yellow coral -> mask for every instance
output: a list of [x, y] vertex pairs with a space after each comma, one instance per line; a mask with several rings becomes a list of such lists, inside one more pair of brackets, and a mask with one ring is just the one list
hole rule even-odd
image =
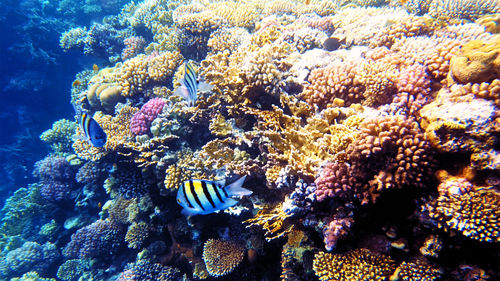
[[399, 281], [397, 280], [405, 281], [431, 281], [438, 280], [441, 275], [441, 271], [424, 262], [419, 260], [415, 263], [407, 262], [402, 262], [397, 268], [394, 273], [390, 276], [389, 281]]
[[462, 83], [475, 82], [485, 82], [493, 78], [497, 78], [500, 74], [500, 34], [493, 38], [490, 42], [486, 42], [479, 40], [473, 40], [464, 45], [463, 45], [461, 53], [451, 59], [450, 64], [450, 74], [460, 82]]
[[268, 241], [285, 236], [293, 230], [293, 226], [294, 225], [285, 220], [291, 215], [286, 214], [283, 209], [281, 203], [274, 206], [268, 206], [262, 207], [254, 217], [245, 221], [245, 223], [249, 223], [246, 228], [259, 225], [265, 232], [266, 240]]
[[316, 275], [322, 281], [330, 280], [345, 281], [356, 280], [360, 281], [365, 280], [385, 280], [394, 271], [395, 267], [394, 261], [388, 257], [381, 255], [375, 255], [365, 249], [357, 249], [353, 251], [345, 254], [333, 254], [322, 252], [318, 252], [315, 256], [313, 263], [313, 269]]
[[462, 233], [463, 235], [482, 242], [500, 242], [500, 194], [496, 189], [478, 188], [462, 195], [458, 194], [442, 194], [434, 201], [428, 204], [430, 216], [438, 221], [438, 226], [447, 230], [452, 229], [456, 230]]
[[244, 254], [244, 248], [239, 245], [235, 242], [215, 239], [210, 239], [205, 242], [203, 252], [203, 259], [205, 263], [208, 273], [212, 276], [218, 277], [226, 275], [232, 272], [239, 264], [243, 260]]

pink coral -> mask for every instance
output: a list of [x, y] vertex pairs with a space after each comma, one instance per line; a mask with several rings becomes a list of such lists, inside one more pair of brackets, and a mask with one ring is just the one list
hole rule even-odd
[[121, 56], [122, 60], [126, 60], [130, 58], [134, 57], [141, 52], [142, 52], [146, 43], [143, 37], [137, 36], [131, 36], [125, 39], [124, 38], [124, 43], [125, 47], [122, 52]]
[[340, 218], [342, 219], [335, 218], [329, 222], [327, 226], [323, 229], [325, 247], [330, 252], [337, 244], [338, 240], [346, 236], [352, 225], [354, 221], [352, 217], [345, 218]]
[[328, 198], [338, 197], [348, 199], [352, 197], [355, 187], [359, 187], [359, 183], [353, 175], [355, 168], [346, 163], [334, 162], [336, 163], [327, 163], [323, 169], [319, 177], [315, 180], [316, 188], [316, 196], [318, 201], [322, 201]]
[[133, 134], [137, 135], [141, 135], [149, 133], [149, 128], [154, 119], [161, 113], [165, 104], [164, 100], [160, 98], [155, 98], [150, 100], [145, 104], [141, 108], [131, 119], [130, 124], [130, 129]]

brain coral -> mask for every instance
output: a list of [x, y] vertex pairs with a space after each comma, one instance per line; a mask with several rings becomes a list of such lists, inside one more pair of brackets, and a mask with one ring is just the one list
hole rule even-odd
[[221, 240], [215, 239], [210, 239], [204, 243], [203, 257], [206, 267], [210, 275], [216, 277], [226, 275], [232, 272], [236, 267], [243, 259], [244, 255], [244, 248], [234, 242], [230, 241]]
[[353, 251], [345, 254], [333, 254], [322, 252], [318, 252], [315, 256], [313, 263], [313, 269], [316, 275], [321, 281], [332, 280], [344, 281], [357, 280], [361, 281], [376, 280], [385, 280], [393, 272], [396, 267], [393, 260], [388, 257], [382, 255], [378, 256], [365, 249], [357, 249]]

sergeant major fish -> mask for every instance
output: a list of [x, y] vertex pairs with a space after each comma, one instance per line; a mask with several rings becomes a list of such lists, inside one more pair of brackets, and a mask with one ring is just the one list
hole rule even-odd
[[212, 181], [195, 179], [186, 181], [182, 183], [178, 190], [177, 197], [177, 202], [184, 208], [182, 212], [185, 215], [189, 215], [208, 214], [229, 208], [235, 205], [238, 201], [232, 198], [234, 196], [238, 196], [251, 195], [253, 192], [242, 187], [246, 176], [244, 176], [227, 186], [220, 182], [216, 182]]
[[85, 112], [83, 112], [80, 117], [80, 125], [85, 135], [85, 139], [90, 142], [93, 146], [98, 147], [103, 147], [106, 143], [107, 139], [107, 135], [97, 122], [90, 116]]
[[189, 105], [193, 106], [197, 98], [197, 91], [209, 91], [214, 87], [209, 84], [202, 81], [198, 82], [198, 77], [196, 72], [190, 62], [185, 62], [185, 71], [184, 78], [180, 80], [181, 85], [173, 93], [182, 97], [188, 101]]

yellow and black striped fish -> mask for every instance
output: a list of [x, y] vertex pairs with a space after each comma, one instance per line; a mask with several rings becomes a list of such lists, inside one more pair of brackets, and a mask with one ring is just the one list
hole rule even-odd
[[85, 135], [85, 139], [90, 142], [93, 146], [98, 147], [103, 147], [107, 140], [107, 135], [97, 122], [90, 116], [85, 112], [83, 112], [80, 117], [80, 125]]
[[196, 179], [189, 180], [182, 183], [178, 190], [177, 197], [177, 202], [184, 208], [182, 214], [189, 215], [208, 214], [234, 206], [238, 201], [232, 198], [234, 196], [252, 195], [252, 191], [249, 190], [242, 187], [246, 176], [243, 176], [232, 184], [225, 186], [219, 182]]
[[182, 97], [187, 101], [188, 101], [189, 105], [194, 105], [196, 101], [197, 97], [197, 91], [210, 91], [213, 87], [213, 86], [204, 82], [198, 80], [198, 76], [196, 71], [190, 62], [185, 62], [184, 68], [185, 68], [184, 78], [180, 80], [181, 86], [177, 88], [173, 93]]

